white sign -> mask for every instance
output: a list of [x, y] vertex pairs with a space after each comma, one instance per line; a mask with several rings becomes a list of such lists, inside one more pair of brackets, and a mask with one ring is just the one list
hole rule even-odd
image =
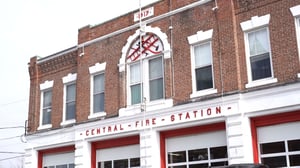
[[141, 20], [143, 19], [154, 15], [154, 7], [150, 7], [150, 8], [145, 9], [140, 12], [140, 11], [134, 14], [134, 22], [139, 21], [141, 18]]

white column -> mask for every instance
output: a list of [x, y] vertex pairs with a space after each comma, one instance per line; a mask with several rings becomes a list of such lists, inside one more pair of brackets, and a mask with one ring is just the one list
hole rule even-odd
[[228, 154], [229, 164], [248, 163], [253, 163], [253, 150], [252, 145], [251, 130], [250, 119], [246, 116], [239, 114], [240, 115], [229, 116], [227, 117], [226, 122], [227, 139], [228, 149]]
[[141, 168], [145, 168], [152, 167], [152, 168], [156, 167], [160, 167], [160, 141], [159, 134], [156, 130], [148, 129], [144, 129], [146, 130], [142, 130], [140, 134], [140, 150], [141, 164]]
[[91, 167], [91, 146], [90, 142], [83, 140], [78, 140], [80, 141], [76, 141], [75, 146], [75, 168], [84, 168]]
[[38, 167], [38, 152], [32, 148], [30, 149], [25, 149], [24, 165], [24, 168], [27, 168]]

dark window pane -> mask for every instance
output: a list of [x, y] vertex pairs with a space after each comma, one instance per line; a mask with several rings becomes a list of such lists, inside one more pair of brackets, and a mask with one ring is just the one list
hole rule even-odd
[[69, 167], [67, 168], [75, 168], [75, 164], [69, 164]]
[[178, 152], [169, 152], [168, 155], [168, 162], [169, 164], [173, 163], [186, 162], [186, 152], [184, 151], [180, 151]]
[[64, 164], [66, 165], [57, 165], [56, 168], [68, 168], [68, 165]]
[[137, 104], [141, 102], [141, 89], [140, 84], [136, 84], [138, 85], [132, 85], [131, 88], [131, 104]]
[[112, 168], [112, 161], [105, 161], [103, 162], [98, 162], [98, 168]]
[[187, 166], [186, 165], [183, 165], [179, 166], [170, 166], [167, 168], [187, 168]]
[[286, 157], [284, 156], [280, 156], [276, 157], [264, 158], [261, 159], [263, 164], [267, 165], [271, 168], [276, 167], [285, 167], [287, 166], [286, 161]]
[[130, 161], [130, 167], [135, 167], [140, 166], [140, 158], [131, 158]]
[[223, 147], [218, 147], [210, 148], [210, 155], [211, 159], [214, 159], [227, 158], [227, 147], [225, 146], [221, 146]]
[[197, 150], [192, 150], [188, 151], [189, 161], [193, 161], [204, 160], [208, 160], [208, 154], [207, 149], [195, 149]]
[[203, 163], [205, 164], [197, 164], [189, 165], [189, 168], [208, 168], [209, 167], [207, 163]]
[[66, 120], [75, 119], [75, 110], [76, 112], [75, 107], [75, 102], [70, 102], [66, 104]]
[[289, 156], [290, 166], [300, 166], [300, 155], [291, 155]]
[[300, 151], [300, 139], [296, 140], [292, 140], [288, 141], [288, 150], [291, 151]]
[[200, 68], [197, 68], [196, 71], [196, 79], [197, 87], [197, 91], [206, 89], [213, 88], [212, 70], [212, 69], [212, 65]]
[[51, 124], [51, 108], [45, 108], [47, 109], [43, 109], [43, 114], [42, 123], [43, 125], [47, 124]]
[[271, 67], [269, 53], [266, 53], [264, 54], [250, 57], [251, 67], [252, 76], [252, 80], [257, 80], [265, 78], [271, 77]]
[[227, 161], [224, 161], [220, 162], [215, 162], [211, 163], [211, 166], [224, 166], [228, 165], [228, 162]]
[[163, 92], [164, 94], [163, 87], [163, 78], [159, 78], [161, 79], [151, 80], [150, 83], [150, 101], [159, 99], [163, 98]]
[[261, 153], [262, 154], [276, 153], [285, 152], [285, 149], [284, 142], [274, 142], [272, 143], [265, 143], [260, 145]]
[[112, 161], [114, 162], [113, 166], [114, 164], [114, 168], [128, 168], [128, 159], [121, 159], [123, 160], [118, 160]]
[[103, 112], [104, 110], [104, 93], [102, 93], [94, 95], [94, 112]]

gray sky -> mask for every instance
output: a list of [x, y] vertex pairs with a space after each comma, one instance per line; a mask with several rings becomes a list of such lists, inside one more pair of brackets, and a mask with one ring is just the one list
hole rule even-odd
[[[10, 154], [2, 152], [24, 152], [24, 145], [18, 136], [24, 134], [24, 128], [18, 128], [2, 129], [5, 127], [15, 127], [24, 126], [24, 123], [27, 118], [29, 93], [29, 77], [27, 64], [31, 57], [38, 55], [44, 57], [76, 45], [78, 29], [87, 25], [95, 25], [107, 20], [138, 8], [139, 6], [139, 0], [1, 0], [0, 5], [0, 65], [0, 78], [1, 80], [0, 93], [0, 168], [20, 167], [20, 158], [5, 160], [9, 158], [22, 155], [20, 154]], [[141, 0], [142, 6], [158, 0]]]

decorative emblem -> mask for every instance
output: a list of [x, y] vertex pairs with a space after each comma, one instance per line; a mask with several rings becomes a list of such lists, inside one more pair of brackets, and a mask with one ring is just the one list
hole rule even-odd
[[134, 61], [138, 59], [142, 56], [142, 58], [154, 55], [156, 55], [160, 54], [163, 50], [163, 45], [161, 41], [156, 35], [152, 34], [147, 34], [141, 37], [142, 44], [140, 44], [140, 38], [138, 38], [133, 42], [131, 47], [130, 48], [127, 57], [126, 56], [127, 61]]

